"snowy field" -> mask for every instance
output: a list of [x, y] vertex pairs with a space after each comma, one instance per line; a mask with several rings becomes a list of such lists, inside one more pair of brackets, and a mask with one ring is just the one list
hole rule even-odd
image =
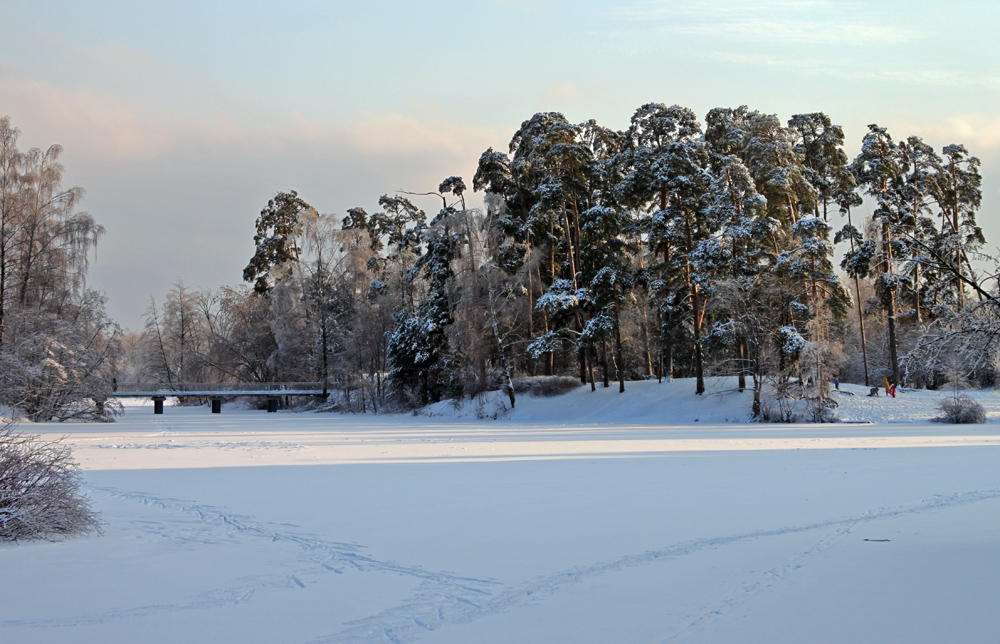
[[495, 403], [456, 410], [443, 403], [422, 416], [349, 416], [287, 413], [171, 407], [154, 417], [151, 405], [134, 405], [115, 425], [24, 425], [25, 429], [66, 436], [82, 466], [89, 494], [105, 522], [105, 534], [54, 543], [0, 544], [0, 643], [161, 643], [500, 643], [997, 642], [1000, 621], [1000, 393], [975, 392], [991, 415], [989, 424], [960, 426], [931, 423], [939, 393], [909, 391], [893, 399], [838, 394], [840, 418], [874, 424], [762, 425], [745, 422], [750, 399], [713, 380], [710, 395], [696, 399], [690, 380], [668, 384], [628, 383], [629, 391], [580, 389], [558, 398], [518, 400], [518, 411], [499, 421], [474, 418], [495, 412]]

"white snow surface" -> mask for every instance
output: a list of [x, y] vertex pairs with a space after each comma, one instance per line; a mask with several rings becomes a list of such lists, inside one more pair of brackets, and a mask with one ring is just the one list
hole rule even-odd
[[147, 404], [134, 404], [117, 424], [23, 424], [22, 429], [66, 437], [83, 469], [87, 492], [105, 522], [104, 534], [61, 541], [0, 544], [0, 642], [43, 643], [495, 643], [996, 642], [1000, 628], [1000, 394], [972, 391], [990, 413], [987, 425], [932, 424], [942, 392], [904, 391], [895, 398], [867, 398], [863, 386], [840, 385], [838, 416], [855, 423], [772, 425], [748, 423], [749, 392], [738, 393], [730, 380], [710, 380], [708, 395], [697, 397], [690, 379], [670, 383], [627, 382], [627, 391], [584, 387], [554, 398], [518, 398], [516, 410], [495, 421], [475, 418], [498, 412], [501, 396], [457, 408], [446, 402], [419, 415], [379, 416], [246, 411], [168, 406], [161, 417]]

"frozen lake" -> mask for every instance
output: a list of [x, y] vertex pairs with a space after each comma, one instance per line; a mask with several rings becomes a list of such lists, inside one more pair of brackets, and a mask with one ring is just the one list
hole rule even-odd
[[995, 642], [1000, 631], [1000, 430], [995, 392], [978, 393], [992, 416], [989, 425], [953, 426], [927, 422], [939, 394], [913, 391], [894, 399], [844, 398], [842, 417], [877, 420], [876, 424], [766, 425], [745, 423], [745, 395], [720, 393], [694, 401], [688, 383], [632, 383], [622, 397], [614, 389], [519, 401], [517, 413], [502, 421], [464, 419], [440, 406], [441, 416], [348, 416], [305, 414], [171, 407], [155, 417], [150, 406], [134, 406], [114, 425], [26, 425], [24, 429], [66, 436], [82, 466], [89, 493], [106, 524], [105, 534], [58, 543], [0, 544], [0, 641], [17, 643], [254, 642], [600, 643], [727, 642]]

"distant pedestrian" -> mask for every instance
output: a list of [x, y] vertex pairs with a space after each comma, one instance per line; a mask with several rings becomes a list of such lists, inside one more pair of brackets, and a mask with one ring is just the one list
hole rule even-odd
[[839, 390], [839, 386], [840, 382], [839, 381], [839, 377], [835, 377], [834, 383], [836, 391], [837, 390]]
[[887, 377], [883, 379], [883, 385], [886, 395], [890, 395], [891, 393], [891, 386], [887, 378]]
[[897, 397], [896, 396], [896, 385], [894, 384], [891, 385], [890, 393], [893, 398]]

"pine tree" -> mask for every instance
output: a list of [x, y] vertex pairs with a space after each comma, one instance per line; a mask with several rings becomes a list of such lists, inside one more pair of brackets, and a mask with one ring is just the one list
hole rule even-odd
[[[978, 158], [971, 156], [963, 145], [948, 145], [943, 150], [943, 161], [939, 174], [936, 194], [942, 220], [941, 235], [935, 246], [938, 254], [954, 256], [956, 265], [962, 265], [974, 282], [975, 276], [969, 257], [985, 243], [985, 238], [976, 221], [976, 214], [982, 201], [980, 162]], [[965, 282], [946, 277], [956, 292], [959, 310], [965, 306]]]
[[897, 333], [897, 295], [901, 281], [895, 270], [895, 262], [905, 258], [904, 236], [916, 223], [906, 199], [903, 177], [906, 160], [898, 145], [894, 143], [885, 128], [872, 124], [862, 143], [862, 151], [850, 166], [859, 186], [876, 201], [872, 214], [873, 233], [852, 252], [846, 255], [842, 265], [850, 276], [861, 278], [874, 277], [876, 291], [887, 317], [892, 383], [900, 385]]
[[613, 189], [616, 202], [633, 212], [640, 238], [645, 240], [650, 254], [650, 264], [641, 275], [641, 281], [645, 283], [651, 300], [656, 304], [660, 325], [661, 345], [664, 350], [658, 361], [659, 369], [665, 368], [668, 378], [672, 377], [674, 369], [674, 347], [681, 343], [684, 319], [688, 318], [692, 301], [690, 285], [685, 278], [685, 272], [674, 263], [673, 237], [667, 234], [668, 209], [672, 195], [671, 186], [676, 186], [678, 177], [672, 160], [686, 145], [695, 145], [701, 134], [701, 128], [693, 111], [680, 106], [649, 103], [637, 109], [625, 134], [621, 151], [615, 159], [618, 180]]
[[384, 195], [379, 197], [379, 205], [384, 209], [369, 216], [363, 208], [350, 208], [342, 224], [345, 230], [362, 230], [367, 233], [371, 250], [377, 253], [386, 250], [385, 255], [374, 255], [368, 259], [368, 267], [377, 277], [371, 284], [372, 295], [376, 295], [387, 288], [386, 275], [395, 266], [397, 284], [399, 288], [398, 310], [413, 311], [415, 304], [415, 294], [409, 274], [415, 256], [419, 255], [427, 215], [406, 197]]
[[[461, 385], [459, 356], [450, 350], [447, 332], [453, 321], [453, 294], [454, 262], [460, 257], [460, 250], [469, 232], [467, 220], [463, 218], [465, 185], [460, 177], [450, 177], [441, 183], [436, 195], [442, 198], [442, 208], [426, 229], [418, 222], [419, 237], [425, 248], [407, 277], [411, 281], [423, 274], [427, 283], [427, 291], [412, 314], [400, 314], [397, 328], [388, 343], [388, 357], [391, 377], [401, 390], [420, 388], [423, 403], [436, 402], [450, 388], [453, 397], [461, 397]], [[448, 204], [446, 195], [450, 193], [455, 194], [463, 205], [462, 212]], [[403, 239], [415, 236], [412, 229], [404, 234]]]
[[825, 223], [829, 218], [829, 209], [836, 204], [837, 196], [855, 188], [855, 180], [848, 167], [850, 161], [843, 149], [845, 138], [841, 127], [833, 124], [829, 116], [821, 112], [795, 115], [788, 121], [788, 127], [796, 137], [794, 151], [800, 156], [803, 166], [802, 174], [812, 187], [815, 195], [815, 216], [821, 217]]
[[613, 338], [615, 349], [615, 360], [620, 393], [625, 391], [625, 368], [621, 329], [621, 315], [626, 299], [634, 284], [630, 254], [636, 250], [628, 244], [622, 232], [631, 228], [627, 212], [610, 206], [595, 206], [581, 213], [583, 237], [583, 253], [591, 266], [598, 267], [588, 283], [588, 301], [596, 315], [588, 321], [578, 343], [578, 351], [592, 350], [597, 340], [601, 341], [604, 366], [604, 380], [607, 387], [608, 373], [606, 343]]
[[697, 395], [705, 392], [702, 334], [705, 318], [705, 288], [708, 282], [708, 275], [699, 273], [696, 252], [701, 242], [717, 233], [720, 221], [707, 215], [708, 196], [711, 179], [709, 168], [709, 151], [702, 140], [693, 140], [669, 145], [658, 169], [658, 177], [663, 183], [667, 196], [667, 207], [655, 213], [652, 219], [652, 236], [661, 246], [672, 250], [665, 260], [665, 271], [678, 276], [683, 282], [690, 311], [690, 327], [692, 335], [691, 352]]
[[270, 200], [257, 219], [254, 240], [257, 249], [242, 273], [244, 281], [253, 283], [255, 292], [263, 295], [268, 293], [273, 287], [273, 280], [271, 270], [293, 260], [299, 261], [300, 254], [296, 230], [300, 215], [312, 209], [310, 205], [297, 196], [296, 190], [278, 193]]
[[721, 154], [735, 154], [740, 158], [754, 179], [758, 191], [767, 201], [768, 216], [775, 218], [785, 226], [793, 225], [801, 216], [803, 211], [813, 211], [816, 203], [816, 191], [807, 179], [803, 152], [796, 147], [796, 132], [783, 126], [776, 116], [748, 110], [745, 105], [735, 109], [717, 108], [710, 111], [706, 118], [705, 138], [714, 153]]
[[[765, 261], [776, 262], [777, 245], [775, 236], [780, 223], [766, 216], [766, 200], [758, 193], [749, 172], [737, 156], [732, 154], [717, 154], [712, 157], [712, 179], [709, 189], [710, 202], [706, 210], [709, 219], [718, 223], [718, 232], [700, 243], [695, 255], [696, 272], [711, 282], [732, 280], [732, 288], [746, 288], [764, 267]], [[746, 387], [747, 368], [750, 363], [748, 341], [734, 320], [750, 313], [740, 307], [745, 299], [738, 297], [729, 297], [733, 304], [732, 310], [728, 311], [729, 322], [722, 322], [719, 328], [734, 329], [732, 336], [737, 367], [738, 386], [741, 391]]]

